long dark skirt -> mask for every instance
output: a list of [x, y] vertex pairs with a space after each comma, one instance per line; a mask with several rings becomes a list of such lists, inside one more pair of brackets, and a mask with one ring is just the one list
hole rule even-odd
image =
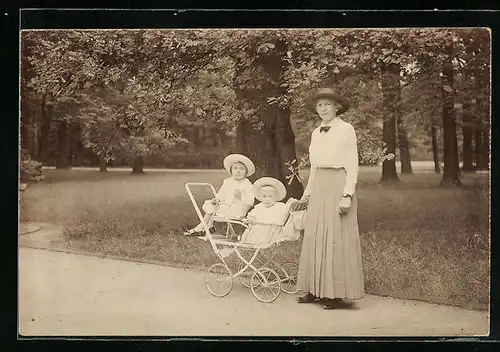
[[297, 288], [304, 292], [309, 292], [321, 298], [334, 298], [359, 299], [364, 296], [364, 282], [359, 233], [357, 218], [357, 198], [354, 194], [351, 207], [346, 214], [340, 215], [337, 211], [345, 184], [346, 174], [344, 169], [317, 169], [313, 183], [305, 221], [304, 237], [300, 260]]

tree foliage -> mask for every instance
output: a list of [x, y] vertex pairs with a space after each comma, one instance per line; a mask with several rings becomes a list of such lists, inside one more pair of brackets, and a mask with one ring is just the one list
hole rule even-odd
[[[441, 85], [440, 76], [443, 65], [450, 56], [443, 50], [446, 44], [452, 43], [454, 48], [452, 64], [455, 72], [454, 98], [462, 102], [473, 96], [478, 98], [476, 128], [487, 130], [489, 126], [489, 34], [487, 30], [467, 29], [427, 29], [362, 29], [198, 30], [26, 31], [22, 33], [22, 98], [35, 104], [24, 104], [23, 110], [33, 115], [37, 105], [49, 124], [52, 118], [82, 125], [82, 138], [86, 147], [109, 158], [122, 157], [132, 158], [165, 151], [186, 140], [178, 122], [196, 125], [203, 121], [212, 121], [229, 131], [237, 130], [240, 136], [247, 136], [245, 148], [258, 157], [263, 154], [260, 148], [276, 150], [274, 162], [264, 159], [258, 162], [265, 172], [274, 172], [283, 179], [296, 155], [306, 152], [310, 132], [318, 120], [304, 108], [304, 98], [320, 85], [331, 85], [351, 100], [351, 109], [343, 116], [356, 127], [361, 163], [376, 164], [385, 158], [389, 152], [382, 140], [382, 121], [388, 117], [384, 112], [382, 76], [391, 67], [400, 81], [400, 101], [390, 108], [397, 111], [411, 138], [413, 132], [425, 133], [432, 126], [439, 125], [443, 102], [438, 92], [448, 87]], [[30, 93], [44, 98], [32, 99]], [[48, 110], [45, 101], [54, 108]]]

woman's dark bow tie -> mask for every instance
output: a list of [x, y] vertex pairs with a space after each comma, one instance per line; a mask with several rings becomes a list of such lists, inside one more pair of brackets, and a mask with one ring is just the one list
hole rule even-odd
[[325, 133], [329, 131], [331, 127], [332, 126], [321, 126], [320, 129], [320, 133], [324, 133], [325, 131]]

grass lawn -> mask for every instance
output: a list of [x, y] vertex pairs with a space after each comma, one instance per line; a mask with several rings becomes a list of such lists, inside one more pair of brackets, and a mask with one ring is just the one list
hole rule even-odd
[[[489, 301], [489, 228], [488, 175], [462, 175], [463, 188], [439, 188], [440, 174], [419, 174], [401, 177], [402, 182], [395, 186], [377, 184], [380, 175], [377, 171], [363, 170], [360, 175], [358, 190], [359, 207], [358, 214], [362, 243], [366, 289], [368, 293], [407, 299], [415, 299], [482, 309], [487, 308]], [[198, 239], [182, 237], [182, 231], [196, 224], [197, 217], [184, 188], [184, 183], [188, 181], [212, 183], [217, 190], [225, 176], [224, 172], [153, 172], [142, 175], [131, 175], [127, 172], [67, 171], [47, 170], [44, 183], [30, 185], [21, 198], [21, 220], [47, 222], [66, 226], [65, 238], [71, 248], [104, 254], [153, 260], [195, 268], [205, 268], [217, 260], [209, 244]], [[297, 260], [301, 242], [282, 246], [278, 255]], [[195, 194], [200, 204], [209, 193], [204, 189]]]

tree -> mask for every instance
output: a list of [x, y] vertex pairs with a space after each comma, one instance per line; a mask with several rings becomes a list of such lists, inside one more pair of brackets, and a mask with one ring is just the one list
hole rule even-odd
[[460, 185], [459, 164], [456, 124], [454, 107], [455, 105], [455, 71], [454, 62], [457, 51], [453, 49], [457, 40], [458, 32], [448, 29], [422, 29], [413, 37], [413, 41], [415, 48], [415, 54], [424, 72], [436, 77], [437, 73], [441, 78], [442, 125], [443, 131], [443, 150], [444, 168], [443, 177], [441, 181], [441, 185], [450, 185], [448, 184]]
[[264, 32], [260, 41], [250, 44], [244, 53], [237, 58], [234, 85], [236, 96], [241, 106], [251, 107], [238, 123], [237, 134], [237, 151], [248, 156], [259, 166], [256, 173], [255, 178], [265, 175], [279, 179], [287, 185], [288, 196], [299, 198], [303, 190], [298, 178], [286, 183], [286, 173], [287, 163], [296, 160], [295, 138], [290, 121], [290, 109], [289, 104], [282, 104], [276, 99], [283, 96], [285, 92], [283, 77], [286, 63], [282, 60], [287, 51], [287, 44], [285, 39], [278, 37], [273, 40], [269, 34]]
[[105, 100], [108, 96], [101, 97], [96, 94], [80, 94], [81, 100], [85, 102], [85, 107], [80, 110], [78, 115], [82, 122], [82, 138], [85, 147], [91, 150], [99, 156], [99, 164], [100, 172], [106, 172], [108, 162], [114, 159], [116, 155], [119, 155], [122, 150], [122, 142], [126, 137], [121, 125], [119, 123], [116, 114], [118, 110], [118, 105]]
[[432, 144], [432, 150], [434, 165], [434, 169], [435, 173], [440, 173], [441, 171], [441, 167], [438, 150], [438, 148], [437, 125], [433, 124], [430, 129]]
[[[439, 73], [446, 56], [441, 47], [448, 39], [449, 30], [239, 30], [235, 31], [219, 30], [204, 31], [190, 30], [79, 31], [33, 32], [24, 44], [23, 58], [29, 64], [23, 74], [28, 88], [55, 104], [51, 115], [57, 115], [63, 101], [85, 93], [87, 98], [77, 98], [83, 105], [77, 109], [87, 109], [85, 113], [67, 113], [70, 122], [76, 119], [85, 126], [84, 138], [88, 147], [107, 157], [122, 153], [136, 164], [135, 170], [141, 170], [144, 157], [158, 150], [157, 136], [177, 142], [182, 132], [177, 123], [182, 120], [213, 121], [224, 127], [228, 133], [237, 125], [238, 150], [253, 158], [260, 173], [270, 175], [287, 182], [289, 195], [299, 197], [302, 191], [299, 179], [287, 177], [296, 174], [297, 165], [295, 132], [292, 127], [292, 118], [308, 122], [308, 135], [314, 123], [312, 115], [304, 109], [303, 99], [315, 88], [329, 80], [353, 101], [352, 109], [343, 116], [355, 125], [361, 145], [360, 154], [363, 162], [374, 163], [380, 152], [387, 156], [394, 155], [398, 139], [403, 165], [409, 166], [410, 126], [434, 116], [430, 111], [419, 117], [406, 106], [407, 92], [415, 96], [413, 107], [425, 106], [425, 101], [432, 101], [428, 94], [413, 88], [426, 80], [439, 83]], [[394, 160], [385, 160], [382, 179], [397, 179]], [[384, 133], [387, 146], [378, 137], [378, 122], [387, 117]], [[406, 67], [414, 63], [423, 69], [418, 74], [405, 76]], [[99, 90], [110, 96], [117, 95], [123, 97], [124, 102], [116, 103], [98, 94]], [[357, 96], [364, 94], [368, 102], [357, 101]], [[371, 87], [371, 93], [365, 95], [363, 85]], [[113, 135], [114, 123], [122, 127]], [[296, 137], [302, 144], [306, 140], [298, 133]], [[424, 122], [430, 132], [432, 122]], [[378, 80], [382, 89], [373, 86]], [[61, 63], [60, 56], [69, 58]]]
[[474, 120], [470, 102], [462, 104], [462, 123], [463, 143], [462, 152], [463, 158], [463, 163], [462, 170], [467, 172], [471, 172], [475, 170], [473, 159], [473, 151], [472, 147], [473, 135], [472, 121]]
[[[314, 40], [325, 34], [310, 30], [306, 30], [292, 36], [286, 31], [177, 31], [173, 32], [147, 31], [109, 31], [103, 32], [85, 31], [60, 32], [55, 36], [44, 34], [34, 40], [40, 50], [29, 60], [38, 71], [35, 79], [31, 84], [31, 88], [61, 96], [68, 96], [85, 88], [105, 86], [114, 82], [125, 82], [126, 94], [134, 96], [131, 102], [135, 114], [152, 120], [160, 128], [167, 129], [172, 115], [159, 113], [166, 106], [175, 118], [189, 109], [181, 110], [193, 104], [186, 104], [185, 91], [190, 88], [186, 83], [193, 75], [209, 65], [215, 59], [231, 58], [236, 69], [232, 87], [240, 94], [239, 104], [223, 105], [231, 117], [226, 121], [252, 128], [255, 138], [262, 137], [262, 128], [268, 128], [267, 142], [254, 145], [269, 145], [277, 154], [269, 161], [257, 161], [263, 173], [274, 175], [283, 180], [288, 169], [285, 164], [296, 159], [293, 132], [290, 123], [290, 103], [299, 97], [299, 86], [303, 85], [310, 89], [319, 83], [321, 77], [332, 65], [324, 58], [332, 52], [323, 53], [323, 48], [315, 46]], [[344, 50], [335, 45], [329, 45], [335, 55], [334, 64], [342, 68]], [[293, 180], [289, 187], [290, 194], [301, 193], [301, 185]], [[341, 31], [330, 31], [327, 38], [341, 40], [346, 35]], [[67, 56], [69, 60], [55, 70], [56, 57]], [[270, 93], [263, 99], [255, 93], [260, 86]], [[46, 77], [51, 83], [47, 88], [39, 83]], [[246, 151], [258, 158], [263, 154], [256, 151]], [[253, 142], [239, 145], [248, 149]], [[201, 113], [211, 113], [209, 108]], [[279, 137], [272, 139], [273, 134]]]
[[[408, 115], [405, 111], [404, 96], [404, 89], [415, 84], [418, 77], [418, 70], [415, 62], [405, 65], [400, 72], [401, 79], [400, 82], [401, 86], [400, 93], [400, 112], [396, 122], [397, 126], [398, 144], [400, 152], [401, 168], [401, 174], [412, 174], [413, 172], [411, 162], [410, 146], [409, 135], [407, 127], [408, 123]], [[415, 129], [418, 129], [417, 125]]]
[[[145, 102], [150, 103], [152, 99], [144, 99], [145, 96], [160, 92], [160, 97], [170, 103], [167, 92], [173, 89], [201, 65], [205, 64], [211, 60], [207, 55], [207, 45], [198, 52], [198, 43], [188, 40], [193, 33], [183, 32], [179, 41], [178, 33], [170, 32], [166, 35], [153, 31], [68, 31], [46, 32], [24, 32], [23, 39], [25, 43], [23, 57], [28, 64], [24, 70], [26, 86], [42, 96], [42, 101], [45, 108], [45, 97], [50, 97], [51, 101], [59, 101], [63, 98], [68, 99], [89, 89], [101, 88], [116, 84], [122, 84], [121, 91], [130, 97], [130, 108], [122, 115], [125, 119], [139, 121], [146, 119], [152, 124], [151, 134], [142, 132], [137, 136], [128, 129], [127, 147], [140, 153], [150, 150], [146, 147], [150, 136], [156, 144], [157, 129], [161, 129], [166, 139], [173, 135], [165, 125], [161, 111], [153, 114], [142, 106]], [[93, 115], [73, 113], [65, 118], [60, 126], [61, 146], [65, 145], [67, 126], [76, 115], [81, 119]], [[44, 128], [49, 129], [52, 121], [52, 115], [42, 121], [45, 121]], [[93, 124], [105, 121], [93, 118]], [[179, 47], [183, 42], [181, 50], [171, 50]], [[129, 126], [143, 126], [140, 124], [129, 124]], [[68, 163], [62, 159], [62, 167]], [[140, 161], [142, 154], [134, 160]], [[136, 162], [135, 171], [140, 165]], [[130, 143], [139, 143], [131, 147]], [[67, 59], [61, 61], [62, 55]], [[68, 148], [63, 149], [65, 155]], [[99, 143], [94, 139], [92, 143]], [[106, 149], [104, 145], [99, 149]], [[128, 83], [130, 77], [134, 78]]]
[[160, 129], [152, 120], [142, 115], [138, 115], [133, 106], [129, 104], [129, 97], [110, 87], [90, 95], [82, 94], [81, 99], [86, 101], [86, 107], [81, 109], [79, 117], [83, 119], [83, 137], [86, 147], [94, 151], [100, 158], [101, 163], [100, 167], [101, 171], [105, 171], [106, 162], [117, 157], [125, 158], [131, 161], [132, 167], [132, 173], [143, 173], [144, 157], [161, 149], [167, 149], [185, 140], [174, 132]]
[[[472, 153], [469, 147], [471, 137], [470, 135], [475, 133], [476, 163], [476, 169], [488, 170], [489, 166], [490, 107], [490, 101], [491, 91], [490, 84], [491, 80], [490, 74], [491, 34], [489, 30], [485, 28], [469, 28], [457, 30], [458, 41], [454, 42], [457, 48], [457, 58], [455, 67], [458, 69], [458, 89], [457, 94], [460, 101], [464, 102], [467, 109], [464, 109], [464, 121], [462, 121], [462, 128], [464, 132], [464, 154], [469, 160]], [[470, 161], [467, 159], [467, 166], [464, 159], [464, 169], [470, 169]]]
[[[340, 53], [339, 59], [345, 60], [348, 66], [352, 66], [371, 74], [375, 79], [380, 80], [383, 99], [383, 140], [386, 146], [386, 154], [383, 158], [382, 174], [381, 181], [385, 182], [398, 180], [395, 164], [396, 139], [397, 123], [402, 126], [401, 105], [401, 92], [400, 77], [403, 67], [413, 60], [410, 56], [411, 49], [407, 42], [408, 30], [346, 30], [332, 43], [342, 46], [346, 49]], [[328, 47], [327, 43], [319, 41], [320, 45]], [[406, 146], [403, 140], [403, 151]], [[409, 160], [409, 152], [405, 155]], [[335, 65], [339, 65], [338, 58]]]
[[[387, 147], [387, 152], [395, 154], [396, 152], [396, 123], [400, 118], [400, 112], [399, 108], [400, 102], [400, 94], [399, 71], [400, 67], [397, 65], [388, 65], [384, 71], [382, 78], [382, 87], [384, 99], [384, 105], [383, 134], [383, 139]], [[397, 171], [396, 171], [395, 158], [384, 160], [383, 164], [381, 181], [398, 181]]]
[[447, 60], [443, 62], [442, 76], [443, 114], [442, 112], [443, 124], [444, 152], [444, 160], [443, 177], [441, 181], [441, 185], [461, 185], [460, 180], [457, 135], [454, 106], [454, 68], [452, 63], [453, 55], [453, 46], [452, 42], [448, 42], [445, 48], [445, 51], [447, 55]]

